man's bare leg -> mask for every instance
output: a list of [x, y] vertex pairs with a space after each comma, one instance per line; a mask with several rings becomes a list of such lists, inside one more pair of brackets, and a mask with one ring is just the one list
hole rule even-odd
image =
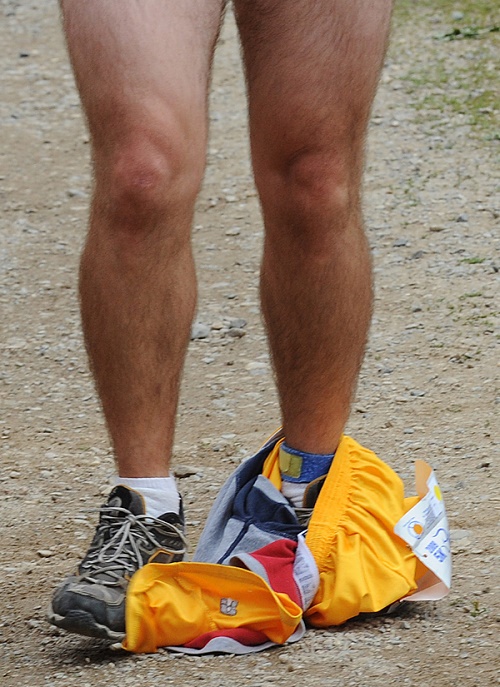
[[350, 404], [364, 350], [371, 313], [372, 292], [369, 250], [362, 226], [360, 196], [365, 130], [385, 50], [391, 10], [391, 0], [315, 0], [235, 0], [248, 81], [251, 136], [254, 170], [263, 209], [266, 233], [261, 279], [262, 303], [277, 380], [287, 444], [304, 452], [327, 454], [335, 451], [349, 413]]
[[121, 477], [157, 477], [167, 475], [172, 443], [180, 377], [195, 305], [196, 285], [190, 242], [190, 231], [194, 203], [204, 168], [207, 129], [206, 102], [211, 60], [221, 17], [223, 0], [105, 0], [61, 0], [69, 50], [91, 135], [95, 182], [90, 228], [82, 259], [80, 278], [81, 308], [86, 344]]
[[125, 635], [125, 596], [128, 582], [136, 570], [153, 558], [159, 563], [181, 561], [185, 552], [184, 523], [175, 482], [168, 475], [179, 384], [195, 301], [196, 287], [189, 235], [194, 205], [204, 167], [207, 128], [206, 104], [210, 67], [224, 0], [62, 0], [65, 27], [71, 57], [91, 135], [95, 182], [89, 233], [81, 263], [80, 293], [85, 340], [118, 465], [118, 481], [101, 513], [94, 538], [76, 574], [66, 579], [54, 593], [48, 621], [71, 632], [118, 641]]

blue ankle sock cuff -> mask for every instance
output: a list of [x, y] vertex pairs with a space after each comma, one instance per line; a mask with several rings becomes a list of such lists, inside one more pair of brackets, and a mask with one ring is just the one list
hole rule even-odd
[[284, 443], [280, 446], [279, 463], [282, 478], [284, 481], [298, 483], [308, 483], [315, 479], [324, 475], [328, 472], [334, 456], [334, 454], [317, 454], [304, 452], [290, 447]]

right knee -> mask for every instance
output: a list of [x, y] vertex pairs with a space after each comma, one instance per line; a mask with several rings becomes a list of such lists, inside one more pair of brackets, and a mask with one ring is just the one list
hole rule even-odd
[[127, 133], [109, 152], [95, 151], [96, 199], [101, 212], [105, 214], [107, 225], [125, 233], [141, 234], [164, 221], [192, 210], [200, 186], [204, 168], [204, 151], [201, 143], [197, 152], [192, 145], [188, 145], [187, 137], [178, 131], [161, 131], [139, 128]]

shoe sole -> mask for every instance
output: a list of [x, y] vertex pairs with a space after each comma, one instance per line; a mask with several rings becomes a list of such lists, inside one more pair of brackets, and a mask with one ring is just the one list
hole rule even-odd
[[372, 612], [361, 613], [357, 616], [353, 617], [352, 620], [367, 620], [371, 619], [385, 616], [398, 615], [400, 611], [403, 611], [409, 608], [409, 602], [405, 600], [394, 602], [380, 611]]
[[49, 623], [67, 631], [72, 633], [94, 638], [109, 640], [113, 642], [119, 642], [123, 641], [125, 637], [125, 633], [116, 632], [104, 625], [97, 623], [92, 615], [82, 610], [67, 611], [69, 612], [64, 616], [59, 615], [51, 611], [47, 614], [47, 619]]

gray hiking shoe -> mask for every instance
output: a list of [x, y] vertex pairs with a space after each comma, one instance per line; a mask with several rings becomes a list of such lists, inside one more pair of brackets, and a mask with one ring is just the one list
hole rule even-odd
[[117, 486], [111, 492], [107, 503], [101, 507], [99, 522], [89, 550], [78, 568], [78, 574], [67, 578], [55, 592], [48, 616], [49, 622], [68, 631], [87, 636], [118, 641], [124, 640], [125, 632], [125, 599], [127, 584], [136, 570], [151, 561], [162, 563], [181, 561], [186, 551], [183, 514], [167, 513], [157, 518], [145, 515], [142, 497], [138, 493], [123, 486]]

